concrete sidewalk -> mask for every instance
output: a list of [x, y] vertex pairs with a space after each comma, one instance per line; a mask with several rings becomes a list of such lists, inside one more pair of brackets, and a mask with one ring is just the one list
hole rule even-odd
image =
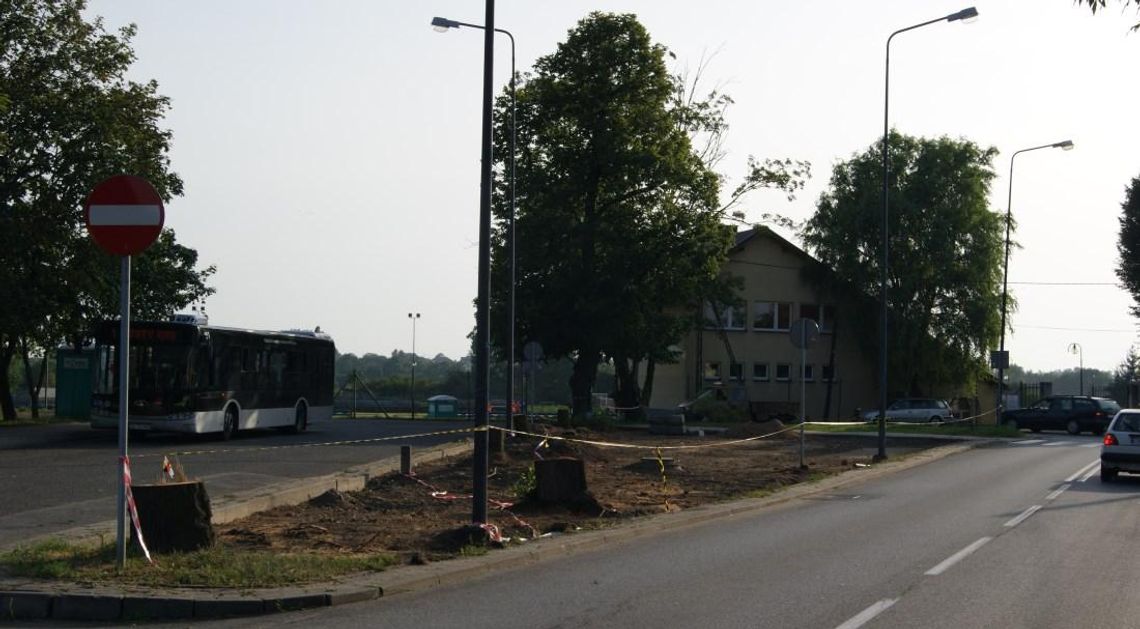
[[[853, 470], [818, 482], [794, 486], [772, 496], [710, 505], [675, 513], [667, 513], [635, 520], [616, 528], [563, 535], [553, 535], [477, 557], [462, 558], [420, 566], [402, 566], [381, 572], [357, 575], [332, 582], [305, 586], [250, 590], [199, 588], [149, 588], [128, 586], [106, 587], [0, 577], [0, 621], [16, 619], [45, 619], [103, 621], [125, 621], [202, 619], [265, 614], [372, 600], [386, 594], [413, 591], [466, 580], [474, 576], [564, 556], [662, 531], [692, 526], [779, 505], [927, 463], [983, 445], [987, 440], [974, 439], [963, 443], [937, 447], [902, 459]], [[400, 469], [397, 457], [332, 475], [292, 484], [287, 494], [264, 489], [218, 505], [214, 513], [215, 525], [277, 505], [301, 503], [330, 489], [350, 491], [362, 488], [367, 478]], [[466, 452], [471, 446], [467, 443], [438, 447], [420, 453], [414, 460], [423, 461]], [[73, 530], [75, 541], [92, 540], [93, 526]], [[102, 524], [113, 532], [114, 522]]]

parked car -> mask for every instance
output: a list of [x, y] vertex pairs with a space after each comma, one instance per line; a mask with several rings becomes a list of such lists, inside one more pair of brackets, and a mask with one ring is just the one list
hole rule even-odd
[[[952, 417], [952, 412], [946, 401], [932, 398], [903, 398], [893, 401], [887, 408], [886, 416], [888, 420], [908, 422], [924, 422], [941, 421]], [[879, 415], [879, 410], [863, 412], [863, 420], [872, 421], [877, 419]]]
[[1115, 479], [1120, 472], [1140, 473], [1140, 409], [1125, 409], [1117, 413], [1105, 432], [1101, 448], [1101, 460], [1100, 473], [1102, 482], [1109, 482]]
[[1074, 435], [1084, 432], [1103, 433], [1112, 419], [1120, 410], [1120, 406], [1112, 399], [1096, 397], [1063, 395], [1044, 398], [1026, 408], [1002, 412], [1002, 422], [1020, 429], [1027, 428], [1034, 432], [1045, 430], [1064, 430]]

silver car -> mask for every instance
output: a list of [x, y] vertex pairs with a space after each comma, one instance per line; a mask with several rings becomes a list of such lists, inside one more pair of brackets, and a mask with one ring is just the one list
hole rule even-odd
[[1101, 482], [1110, 482], [1116, 478], [1119, 472], [1140, 473], [1140, 409], [1122, 409], [1116, 414], [1105, 432], [1101, 448]]
[[[895, 401], [888, 406], [886, 416], [888, 420], [907, 422], [927, 422], [940, 421], [952, 418], [952, 412], [948, 404], [943, 400], [928, 398], [902, 398]], [[870, 421], [877, 419], [879, 415], [879, 410], [874, 410], [863, 413], [863, 420]]]

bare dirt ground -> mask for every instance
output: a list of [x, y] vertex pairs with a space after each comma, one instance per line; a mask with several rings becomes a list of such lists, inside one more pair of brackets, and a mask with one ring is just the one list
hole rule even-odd
[[[798, 432], [792, 431], [773, 437], [726, 446], [726, 442], [771, 432], [779, 424], [750, 424], [716, 437], [669, 437], [634, 431], [592, 432], [580, 429], [568, 430], [550, 429], [550, 434], [571, 438], [644, 445], [708, 445], [713, 447], [685, 450], [665, 450], [641, 449], [617, 448], [552, 440], [540, 448], [538, 438], [510, 439], [506, 453], [493, 456], [491, 463], [489, 520], [515, 542], [539, 535], [618, 525], [625, 519], [690, 508], [698, 505], [771, 493], [783, 487], [870, 464], [874, 441], [864, 436], [808, 436], [806, 444], [807, 469], [800, 469]], [[413, 478], [396, 474], [373, 479], [364, 491], [347, 493], [329, 492], [301, 505], [275, 508], [218, 528], [218, 541], [230, 547], [292, 553], [393, 553], [409, 564], [446, 558], [469, 551], [472, 539], [464, 527], [471, 521], [472, 464], [469, 456], [417, 466]], [[570, 455], [584, 460], [590, 497], [572, 505], [542, 504], [527, 495], [535, 458]], [[926, 440], [891, 439], [894, 445], [925, 449], [931, 445]]]

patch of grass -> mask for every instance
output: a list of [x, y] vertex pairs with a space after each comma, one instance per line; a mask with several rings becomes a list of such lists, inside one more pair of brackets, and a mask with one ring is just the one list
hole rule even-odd
[[489, 549], [485, 546], [473, 544], [469, 544], [460, 548], [459, 555], [465, 557], [473, 557], [486, 555]]
[[346, 574], [382, 570], [399, 562], [398, 557], [382, 554], [359, 556], [340, 556], [321, 554], [285, 554], [262, 551], [236, 551], [221, 544], [201, 551], [156, 556], [156, 565], [149, 565], [140, 552], [132, 547], [123, 570], [118, 570], [115, 559], [115, 545], [84, 546], [53, 540], [0, 554], [0, 564], [10, 575], [81, 582], [126, 584], [156, 586], [187, 586], [247, 588], [280, 586], [322, 581]]
[[[1021, 432], [1008, 426], [980, 425], [972, 426], [966, 423], [952, 424], [915, 424], [887, 423], [887, 433], [943, 435], [950, 436], [1009, 437], [1018, 437]], [[808, 430], [818, 432], [877, 432], [877, 423], [865, 423], [845, 425], [818, 425], [808, 424]]]
[[15, 420], [4, 420], [0, 419], [0, 428], [10, 427], [42, 425], [78, 422], [79, 420], [67, 418], [57, 418], [52, 409], [40, 409], [38, 418], [32, 418], [30, 409], [22, 408], [18, 408]]

